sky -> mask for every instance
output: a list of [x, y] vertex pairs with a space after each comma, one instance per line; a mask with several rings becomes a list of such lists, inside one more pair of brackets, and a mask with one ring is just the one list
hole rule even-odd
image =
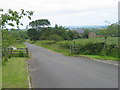
[[[32, 19], [31, 21], [39, 19], [48, 19], [51, 23], [52, 27], [53, 26], [56, 24], [64, 26], [78, 26], [95, 25], [106, 25], [105, 21], [110, 21], [108, 22], [114, 23], [118, 21], [118, 1], [120, 0], [0, 0], [0, 8], [5, 9], [3, 10], [11, 9], [19, 11], [21, 9], [34, 11], [34, 16], [33, 14]], [[24, 27], [29, 24], [30, 20], [29, 20], [25, 18], [24, 19], [20, 21], [22, 21], [24, 25]]]

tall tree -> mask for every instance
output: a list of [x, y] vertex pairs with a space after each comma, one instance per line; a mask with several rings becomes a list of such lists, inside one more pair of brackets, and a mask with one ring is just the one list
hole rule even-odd
[[47, 26], [51, 25], [49, 20], [47, 19], [40, 19], [33, 21], [28, 24], [31, 26], [31, 27], [36, 29], [43, 28], [46, 26]]

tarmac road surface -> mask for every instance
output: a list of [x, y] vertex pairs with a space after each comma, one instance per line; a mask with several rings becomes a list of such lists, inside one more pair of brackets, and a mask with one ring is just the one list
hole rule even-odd
[[50, 50], [32, 44], [26, 43], [26, 45], [31, 53], [32, 54], [32, 58], [29, 60], [28, 61], [30, 73], [30, 75], [32, 78], [32, 88], [118, 88], [118, 67], [114, 65], [112, 65], [105, 63], [100, 62], [89, 59], [79, 57], [75, 57], [65, 56], [59, 53], [54, 52]]

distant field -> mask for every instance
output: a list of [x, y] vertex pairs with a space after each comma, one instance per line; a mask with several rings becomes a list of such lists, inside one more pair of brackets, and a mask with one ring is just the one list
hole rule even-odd
[[[76, 45], [78, 43], [86, 44], [84, 43], [92, 42], [90, 43], [102, 42], [100, 43], [104, 42], [105, 39], [102, 37], [98, 38], [100, 37], [96, 37], [92, 38], [92, 37], [88, 39], [78, 39], [74, 40], [76, 41]], [[111, 37], [107, 38], [107, 43], [108, 45], [113, 44], [117, 44], [118, 46], [118, 37]]]

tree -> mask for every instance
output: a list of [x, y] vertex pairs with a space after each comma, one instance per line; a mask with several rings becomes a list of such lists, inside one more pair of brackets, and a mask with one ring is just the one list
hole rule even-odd
[[104, 55], [106, 55], [105, 50], [106, 50], [106, 46], [108, 37], [114, 36], [118, 36], [118, 24], [116, 22], [115, 24], [107, 25], [109, 26], [105, 29], [103, 29], [99, 30], [99, 35], [103, 36], [105, 40], [104, 43], [103, 52], [104, 50]]
[[[7, 12], [3, 14], [1, 14], [2, 22], [1, 21], [2, 33], [2, 40], [3, 48], [9, 47], [11, 45], [15, 43], [16, 43], [16, 38], [11, 34], [10, 33], [6, 26], [10, 26], [15, 27], [16, 25], [19, 30], [19, 26], [22, 25], [24, 25], [19, 21], [25, 16], [27, 16], [30, 20], [32, 15], [33, 15], [33, 11], [26, 11], [23, 9], [20, 10], [20, 12], [11, 10], [10, 8], [8, 11], [9, 12]], [[0, 10], [2, 12], [4, 12], [4, 10]], [[14, 30], [16, 29], [12, 29], [10, 30]]]
[[35, 29], [30, 29], [27, 31], [28, 37], [29, 35], [30, 40], [34, 40], [35, 41], [39, 39], [39, 35], [37, 30]]
[[43, 28], [46, 26], [49, 26], [50, 25], [50, 21], [47, 19], [40, 19], [33, 21], [28, 24], [31, 26], [31, 27], [36, 29]]
[[109, 25], [107, 29], [108, 29], [108, 32], [109, 36], [118, 36], [118, 23], [114, 23], [110, 25]]
[[[23, 27], [23, 24], [19, 21], [25, 16], [26, 16], [30, 19], [31, 19], [31, 15], [33, 15], [33, 11], [26, 11], [23, 9], [22, 8], [20, 12], [14, 11], [10, 9], [9, 9], [7, 13], [1, 14], [2, 22], [2, 29], [6, 28], [6, 24], [7, 25], [14, 27], [16, 23], [18, 30], [19, 28], [19, 26], [22, 25]], [[14, 20], [15, 24], [13, 22]]]
[[89, 31], [90, 33], [89, 29], [84, 29], [83, 36], [83, 38], [89, 38]]

